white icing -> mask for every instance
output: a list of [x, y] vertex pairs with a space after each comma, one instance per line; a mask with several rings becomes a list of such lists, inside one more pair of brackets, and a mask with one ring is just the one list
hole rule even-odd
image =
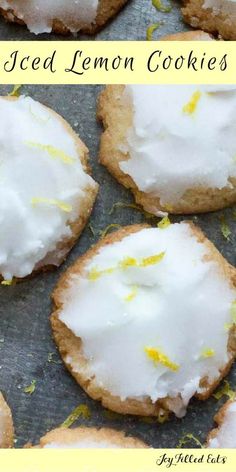
[[[133, 109], [133, 125], [127, 132], [127, 138], [126, 149], [130, 156], [128, 160], [119, 163], [121, 170], [132, 177], [138, 188], [142, 191], [160, 198], [162, 204], [171, 204], [180, 200], [186, 190], [199, 187], [220, 189], [231, 186], [229, 179], [236, 176], [236, 85], [222, 85], [206, 86], [200, 85], [126, 85], [124, 96]], [[189, 114], [183, 111], [183, 107], [189, 102], [196, 91], [200, 91], [201, 95], [194, 112]]]
[[95, 21], [99, 0], [28, 0], [0, 0], [0, 7], [6, 10], [9, 9], [13, 10], [15, 15], [26, 23], [30, 31], [36, 34], [47, 32], [51, 32], [54, 19], [60, 20], [71, 32], [78, 32], [82, 25], [90, 25]]
[[46, 448], [57, 448], [70, 449], [93, 448], [97, 449], [102, 448], [117, 448], [121, 447], [119, 446], [111, 441], [112, 442], [106, 441], [101, 441], [90, 439], [92, 440], [86, 439], [84, 439], [77, 442], [69, 443], [53, 442], [48, 444], [43, 447]]
[[216, 436], [209, 441], [208, 448], [236, 448], [236, 401], [233, 401], [227, 408], [225, 412], [223, 422], [220, 427]]
[[[153, 402], [168, 396], [175, 398], [180, 392], [182, 399], [180, 407], [175, 413], [180, 416], [185, 413], [185, 407], [194, 393], [203, 391], [199, 386], [200, 379], [208, 375], [210, 383], [219, 376], [219, 371], [228, 361], [227, 345], [228, 333], [224, 325], [231, 320], [230, 308], [236, 292], [224, 278], [215, 261], [202, 261], [208, 249], [196, 240], [187, 223], [169, 225], [166, 229], [143, 229], [136, 233], [125, 237], [121, 241], [102, 247], [89, 263], [83, 276], [72, 275], [68, 289], [61, 295], [62, 306], [59, 317], [72, 331], [75, 335], [82, 339], [84, 357], [89, 360], [87, 368], [83, 368], [83, 375], [89, 377], [96, 376], [96, 384], [122, 399], [131, 398], [142, 399], [149, 396]], [[143, 267], [130, 267], [125, 270], [120, 268], [119, 263], [127, 257], [142, 258], [160, 253], [165, 251], [165, 255], [159, 263]], [[160, 364], [153, 364], [144, 351], [146, 346], [160, 349], [171, 361], [180, 365], [179, 371], [175, 372]], [[112, 273], [105, 274], [93, 281], [88, 278], [91, 268], [102, 270], [118, 266]], [[201, 358], [201, 352], [205, 349], [214, 349], [215, 355], [208, 358]], [[68, 357], [74, 371], [79, 372], [81, 368], [78, 362]], [[135, 286], [137, 290], [136, 295], [129, 303], [126, 299]]]
[[212, 9], [213, 16], [214, 15], [225, 15], [226, 17], [226, 23], [231, 23], [233, 18], [235, 22], [236, 12], [236, 0], [205, 0], [203, 4], [203, 8], [206, 9]]
[[[76, 142], [59, 117], [39, 103], [28, 97], [21, 97], [17, 100], [0, 99], [0, 223], [1, 227], [0, 238], [0, 272], [6, 280], [11, 280], [13, 276], [23, 277], [31, 273], [35, 267], [40, 265], [45, 257], [56, 250], [58, 243], [70, 238], [72, 234], [69, 224], [78, 219], [80, 214], [80, 208], [86, 195], [86, 190], [95, 186], [93, 179], [84, 172], [76, 146]], [[69, 156], [71, 163], [66, 163], [59, 158], [52, 158], [45, 149], [38, 148], [36, 144], [53, 146]], [[31, 200], [38, 197], [61, 201], [71, 207], [72, 211], [66, 212], [57, 206], [46, 203], [38, 203], [34, 207]]]

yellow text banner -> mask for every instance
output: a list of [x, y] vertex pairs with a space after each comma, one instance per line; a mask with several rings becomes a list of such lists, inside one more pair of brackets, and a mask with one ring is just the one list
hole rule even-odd
[[58, 42], [44, 41], [28, 42], [0, 41], [0, 84], [116, 84], [120, 83], [167, 84], [191, 84], [219, 83], [232, 84], [236, 83], [236, 42], [212, 41], [179, 42], [157, 41], [134, 42], [94, 41], [85, 42], [81, 41], [68, 41]]
[[235, 472], [236, 468], [236, 450], [223, 450], [169, 449], [148, 449], [122, 450], [118, 449], [108, 450], [85, 450], [79, 449], [75, 450], [51, 449], [20, 449], [18, 450], [0, 450], [0, 457], [1, 471], [6, 472], [153, 472], [171, 470], [178, 472], [211, 472], [216, 471]]

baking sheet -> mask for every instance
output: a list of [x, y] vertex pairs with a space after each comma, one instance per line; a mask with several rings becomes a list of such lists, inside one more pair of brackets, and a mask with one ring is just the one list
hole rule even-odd
[[[20, 447], [28, 441], [36, 441], [49, 430], [61, 424], [77, 405], [87, 404], [92, 414], [90, 420], [79, 419], [74, 425], [85, 424], [100, 426], [108, 426], [123, 430], [142, 439], [154, 447], [176, 447], [185, 433], [192, 433], [203, 443], [208, 432], [212, 427], [214, 414], [226, 397], [217, 402], [212, 396], [207, 402], [192, 401], [185, 417], [180, 420], [173, 417], [167, 422], [161, 425], [154, 422], [150, 424], [137, 417], [116, 415], [113, 419], [100, 404], [91, 400], [76, 383], [62, 364], [51, 336], [49, 317], [51, 310], [50, 295], [61, 273], [93, 244], [99, 239], [99, 232], [111, 223], [127, 224], [138, 223], [145, 221], [143, 214], [131, 209], [118, 209], [110, 216], [109, 211], [115, 202], [133, 202], [131, 194], [118, 184], [97, 161], [99, 138], [102, 129], [96, 121], [95, 110], [97, 96], [101, 86], [23, 86], [22, 92], [52, 108], [65, 117], [90, 149], [90, 159], [94, 178], [100, 183], [100, 190], [90, 222], [96, 234], [94, 238], [88, 225], [64, 264], [59, 270], [40, 274], [15, 286], [6, 287], [0, 286], [0, 389], [5, 395], [12, 409], [16, 431], [16, 447]], [[235, 266], [236, 261], [235, 252], [235, 236], [236, 222], [233, 218], [233, 209], [197, 216], [197, 222], [226, 258]], [[219, 217], [224, 214], [232, 232], [230, 243], [223, 238]], [[24, 388], [34, 380], [36, 381], [36, 389], [32, 395], [24, 393]], [[234, 367], [228, 377], [230, 384], [236, 388], [236, 368]], [[0, 95], [7, 94], [9, 87], [0, 86]], [[179, 217], [170, 219], [173, 221], [183, 219]], [[194, 442], [187, 444], [194, 447]], [[52, 356], [53, 362], [49, 362]]]
[[147, 27], [152, 23], [163, 22], [159, 29], [152, 36], [156, 39], [167, 34], [175, 33], [181, 31], [188, 30], [191, 28], [183, 23], [180, 8], [181, 3], [173, 0], [164, 0], [162, 3], [171, 4], [172, 8], [171, 12], [167, 13], [162, 13], [158, 11], [152, 5], [151, 0], [129, 0], [127, 4], [117, 16], [105, 26], [102, 31], [95, 36], [79, 35], [75, 36], [71, 35], [63, 37], [59, 35], [45, 34], [36, 36], [28, 31], [26, 27], [19, 25], [6, 23], [4, 19], [0, 17], [0, 40], [72, 40], [76, 39], [87, 40], [145, 40]]

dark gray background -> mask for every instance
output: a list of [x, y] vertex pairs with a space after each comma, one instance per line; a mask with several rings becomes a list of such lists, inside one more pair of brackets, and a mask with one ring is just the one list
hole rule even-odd
[[[146, 40], [146, 30], [149, 25], [160, 21], [164, 24], [154, 33], [153, 37], [157, 38], [166, 34], [177, 33], [175, 32], [191, 29], [183, 23], [180, 11], [180, 2], [173, 0], [163, 0], [163, 4], [170, 5], [171, 3], [172, 9], [170, 13], [162, 13], [157, 11], [152, 5], [151, 0], [129, 0], [127, 4], [123, 9], [100, 33], [95, 36], [78, 35], [78, 39], [89, 40]], [[76, 38], [72, 36], [61, 37], [57, 35], [45, 34], [37, 36], [29, 32], [26, 27], [15, 25], [9, 25], [2, 19], [0, 19], [0, 39], [5, 40], [72, 40]]]
[[[100, 404], [90, 400], [73, 379], [61, 363], [51, 336], [49, 317], [51, 309], [50, 294], [61, 272], [99, 238], [99, 230], [103, 229], [110, 223], [130, 224], [144, 221], [144, 216], [135, 210], [126, 209], [118, 210], [112, 215], [108, 214], [111, 207], [116, 201], [131, 202], [132, 198], [129, 192], [118, 184], [97, 161], [98, 148], [101, 129], [95, 118], [96, 99], [100, 86], [24, 86], [22, 92], [51, 107], [64, 116], [90, 149], [90, 153], [93, 175], [101, 186], [92, 217], [90, 221], [96, 232], [96, 238], [93, 237], [88, 226], [60, 270], [37, 275], [33, 278], [11, 287], [0, 287], [0, 387], [12, 407], [18, 448], [28, 441], [36, 441], [48, 430], [60, 425], [79, 403], [86, 403], [92, 411], [91, 420], [86, 423], [98, 426], [105, 425], [124, 430], [128, 433], [138, 436], [154, 447], [175, 447], [183, 434], [191, 432], [204, 442], [207, 432], [213, 427], [213, 415], [225, 399], [217, 402], [213, 397], [206, 402], [192, 401], [187, 414], [181, 421], [172, 417], [170, 421], [162, 425], [156, 424], [148, 424], [135, 417], [121, 417], [111, 422]], [[200, 226], [228, 260], [235, 265], [235, 233], [236, 223], [232, 215], [232, 208], [224, 211], [199, 216], [197, 220]], [[225, 214], [233, 234], [229, 243], [222, 237], [219, 217]], [[36, 389], [33, 395], [24, 393], [23, 388], [29, 385], [33, 379], [37, 380]], [[236, 387], [236, 368], [229, 375], [231, 386]], [[48, 363], [48, 354], [53, 352], [56, 363]], [[9, 91], [9, 87], [0, 87], [0, 95]], [[79, 420], [76, 424], [84, 424], [87, 422]]]

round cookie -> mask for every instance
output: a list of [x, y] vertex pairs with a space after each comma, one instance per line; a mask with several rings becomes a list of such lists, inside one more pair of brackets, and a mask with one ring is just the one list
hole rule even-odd
[[220, 254], [211, 242], [207, 240], [199, 229], [192, 224], [184, 223], [170, 225], [164, 229], [140, 225], [129, 226], [107, 236], [81, 257], [61, 278], [53, 294], [54, 308], [51, 320], [54, 337], [65, 364], [76, 380], [93, 399], [101, 401], [104, 406], [119, 413], [156, 416], [166, 410], [174, 412], [179, 418], [185, 414], [188, 403], [194, 395], [203, 400], [207, 398], [229, 370], [236, 353], [235, 325], [232, 316], [236, 294], [236, 271]]
[[206, 31], [219, 36], [226, 40], [236, 40], [236, 6], [234, 1], [226, 0], [184, 0], [184, 6], [182, 11], [185, 21], [195, 28], [200, 28]]
[[7, 21], [14, 22], [27, 25], [28, 29], [35, 34], [55, 32], [55, 33], [64, 34], [82, 32], [92, 34], [96, 32], [104, 26], [104, 24], [116, 14], [128, 0], [49, 0], [14, 0], [0, 0], [0, 13], [4, 16]]
[[0, 273], [3, 279], [2, 285], [10, 285], [13, 278], [24, 278], [36, 270], [60, 265], [80, 234], [91, 212], [97, 194], [98, 186], [89, 174], [88, 159], [88, 150], [65, 120], [53, 111], [30, 98], [23, 96], [17, 99], [6, 97], [0, 97], [0, 106], [1, 126], [0, 133], [1, 155], [1, 173], [0, 206], [1, 224], [0, 247]]
[[10, 409], [4, 399], [0, 391], [0, 448], [11, 448], [13, 445], [14, 433], [12, 417]]
[[112, 85], [106, 87], [100, 96], [98, 104], [98, 117], [103, 123], [105, 130], [101, 138], [100, 151], [100, 161], [118, 181], [133, 192], [137, 203], [143, 206], [145, 210], [158, 216], [160, 212], [181, 213], [187, 214], [217, 210], [236, 202], [236, 137], [234, 127], [234, 118], [236, 111], [236, 86], [170, 85], [132, 85], [122, 86]]
[[82, 448], [147, 448], [147, 445], [139, 439], [126, 436], [124, 433], [108, 428], [103, 428], [99, 429], [87, 427], [79, 427], [74, 429], [58, 428], [51, 431], [40, 439], [40, 444], [35, 448], [69, 448], [73, 449]]
[[162, 41], [206, 41], [213, 40], [213, 39], [210, 35], [205, 32], [200, 30], [195, 30], [197, 31], [190, 31], [173, 34], [165, 36], [159, 39]]
[[236, 399], [227, 401], [225, 405], [221, 408], [215, 417], [215, 422], [217, 423], [218, 427], [211, 431], [208, 437], [207, 444], [207, 448], [236, 448]]

